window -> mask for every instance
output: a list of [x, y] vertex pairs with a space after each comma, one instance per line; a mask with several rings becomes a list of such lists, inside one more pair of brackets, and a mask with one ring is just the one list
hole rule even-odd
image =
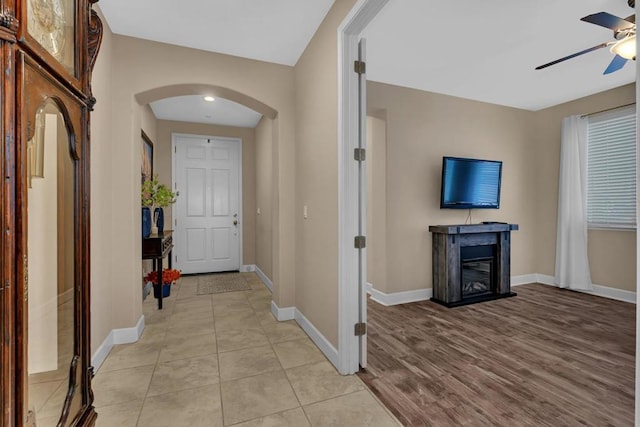
[[587, 219], [589, 228], [636, 228], [636, 127], [635, 106], [618, 109], [589, 117], [588, 125], [587, 172]]

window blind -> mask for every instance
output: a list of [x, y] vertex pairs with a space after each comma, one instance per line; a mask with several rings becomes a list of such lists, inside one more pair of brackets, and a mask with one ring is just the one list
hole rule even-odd
[[636, 228], [636, 124], [635, 106], [589, 117], [587, 149], [587, 214], [588, 226], [592, 228]]

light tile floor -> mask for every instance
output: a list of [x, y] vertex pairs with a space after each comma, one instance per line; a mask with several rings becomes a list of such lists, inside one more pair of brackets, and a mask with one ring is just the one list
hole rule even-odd
[[340, 376], [295, 321], [277, 322], [271, 313], [271, 294], [255, 273], [239, 273], [245, 277], [252, 289], [248, 291], [196, 296], [198, 276], [183, 277], [171, 290], [171, 296], [164, 300], [164, 309], [158, 311], [155, 298], [147, 298], [143, 304], [146, 327], [140, 340], [136, 343], [114, 347], [96, 375], [93, 384], [99, 427], [160, 426], [182, 427], [217, 426], [350, 426], [396, 426], [401, 425], [356, 376]]

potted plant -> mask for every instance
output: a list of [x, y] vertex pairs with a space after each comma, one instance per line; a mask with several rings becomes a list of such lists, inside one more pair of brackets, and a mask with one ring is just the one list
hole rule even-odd
[[157, 207], [154, 211], [154, 221], [156, 224], [158, 232], [163, 232], [164, 228], [164, 213], [163, 209], [176, 202], [177, 193], [171, 191], [170, 188], [163, 184], [157, 184], [154, 199], [154, 203]]
[[154, 202], [154, 198], [155, 186], [157, 185], [157, 181], [154, 179], [142, 182], [141, 191], [142, 219], [142, 237], [146, 238], [150, 236], [152, 227], [151, 208]]
[[[147, 238], [151, 234], [155, 234], [163, 232], [164, 228], [164, 208], [176, 202], [177, 193], [172, 191], [164, 184], [159, 183], [157, 173], [153, 178], [144, 182], [141, 187], [142, 221], [142, 230], [143, 238]], [[151, 215], [151, 207], [156, 206], [153, 212], [153, 218]]]
[[159, 299], [161, 291], [163, 298], [170, 296], [171, 285], [175, 284], [175, 283], [181, 276], [181, 271], [176, 269], [171, 269], [165, 268], [162, 273], [162, 287], [158, 280], [158, 275], [156, 270], [151, 271], [145, 276], [145, 280], [152, 283], [154, 292], [154, 297]]

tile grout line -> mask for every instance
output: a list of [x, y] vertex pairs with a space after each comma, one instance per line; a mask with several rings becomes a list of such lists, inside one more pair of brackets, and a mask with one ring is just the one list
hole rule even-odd
[[[302, 406], [293, 386], [290, 382], [283, 365], [274, 348], [274, 343], [270, 340], [266, 330], [264, 324], [258, 320], [258, 325], [262, 333], [265, 337], [268, 343], [268, 345], [276, 359], [280, 367], [280, 369], [288, 383], [298, 403], [298, 408], [302, 409]], [[292, 408], [277, 412], [242, 421], [239, 423], [242, 423], [263, 418], [267, 416], [271, 416], [283, 413], [294, 409], [296, 408]], [[256, 377], [270, 372], [262, 372], [258, 374], [226, 381], [227, 382], [236, 381], [242, 379]], [[257, 320], [257, 313], [255, 308], [245, 293], [245, 295], [247, 302]], [[248, 349], [243, 347], [243, 349], [233, 350], [231, 351], [240, 351]], [[268, 347], [266, 346], [256, 346], [254, 347], [249, 347], [247, 348]], [[252, 287], [250, 291], [256, 291]], [[278, 372], [277, 370], [271, 372]], [[305, 413], [305, 418], [307, 418]], [[221, 383], [222, 385], [222, 378]]]
[[[259, 322], [265, 336], [266, 336], [272, 351], [276, 358], [279, 364], [282, 369], [283, 374], [296, 399], [298, 406], [302, 411], [310, 426], [311, 426], [311, 422], [308, 417], [301, 403], [300, 398], [289, 378], [287, 374], [286, 370], [283, 365], [274, 346], [276, 343], [272, 342], [268, 335], [266, 330], [263, 324]], [[282, 413], [293, 409], [290, 409], [285, 411], [279, 412]]]
[[[152, 371], [144, 398], [142, 400], [142, 404], [139, 411], [138, 416], [136, 420], [136, 427], [140, 422], [143, 409], [147, 400], [148, 394], [150, 390], [154, 375], [158, 366], [159, 361], [161, 353], [165, 343], [167, 334], [165, 329], [163, 333], [162, 344], [158, 353], [154, 367]], [[167, 317], [171, 317], [174, 313], [172, 312], [175, 307], [175, 301], [171, 305], [171, 313], [167, 314]], [[176, 295], [176, 299], [178, 298], [180, 289], [178, 289], [178, 295]], [[168, 319], [162, 319], [166, 322]], [[143, 333], [144, 336], [144, 330]]]
[[216, 326], [215, 313], [215, 306], [213, 303], [213, 294], [210, 294], [210, 299], [212, 311], [214, 327], [214, 333], [216, 344], [216, 353], [217, 363], [218, 377], [219, 381], [218, 383], [221, 417], [222, 425], [226, 426], [224, 415], [224, 407], [222, 389], [222, 378], [221, 371], [220, 354], [218, 342], [218, 330]]
[[[274, 346], [280, 342], [276, 343], [271, 341], [268, 336], [265, 328], [261, 322], [260, 324], [267, 339], [282, 369], [284, 375], [289, 385], [295, 396], [298, 403], [298, 408], [300, 408], [310, 427], [312, 423], [302, 404], [298, 395], [287, 373], [287, 371], [282, 364], [282, 362], [278, 356]], [[282, 342], [286, 342], [295, 341], [295, 339], [291, 339], [293, 340], [281, 341]], [[308, 335], [306, 339], [310, 339]], [[280, 413], [286, 412], [285, 410]], [[300, 365], [303, 366], [308, 366], [306, 365]]]
[[[326, 356], [320, 361], [307, 362], [306, 357], [302, 357], [305, 363], [285, 368], [282, 361], [275, 349], [281, 344], [310, 339], [305, 332], [301, 336], [289, 337], [290, 331], [288, 327], [281, 331], [274, 332], [274, 337], [270, 338], [269, 331], [281, 324], [286, 323], [299, 327], [296, 322], [279, 322], [273, 319], [273, 315], [268, 307], [264, 306], [264, 300], [272, 300], [272, 293], [265, 294], [262, 289], [268, 290], [262, 282], [250, 283], [251, 289], [242, 293], [242, 297], [236, 302], [233, 297], [228, 301], [217, 301], [221, 304], [214, 304], [215, 294], [208, 295], [209, 308], [202, 313], [209, 311], [212, 315], [212, 322], [215, 344], [215, 357], [217, 361], [218, 387], [220, 398], [220, 408], [223, 426], [227, 426], [224, 416], [225, 412], [222, 396], [222, 390], [223, 384], [271, 373], [282, 372], [297, 401], [296, 407], [264, 415], [239, 422], [242, 423], [257, 419], [280, 414], [300, 408], [309, 424], [313, 425], [301, 402], [301, 398], [296, 391], [286, 369], [297, 369], [320, 363], [327, 363]], [[226, 308], [237, 303], [245, 304], [250, 308], [250, 312], [256, 321], [256, 326], [252, 328], [259, 332], [265, 337], [266, 343], [227, 351], [220, 351], [218, 324], [216, 314], [218, 310], [223, 309], [222, 317], [226, 316]], [[223, 381], [221, 373], [221, 355], [229, 352], [253, 349], [260, 347], [269, 348], [278, 362], [275, 370], [239, 378]], [[165, 312], [154, 319], [153, 325], [158, 325], [163, 328], [159, 349], [155, 359], [155, 363], [142, 366], [153, 366], [150, 379], [142, 400], [141, 408], [137, 411], [136, 426], [140, 423], [142, 419], [141, 415], [145, 406], [156, 396], [149, 396], [150, 391], [154, 376], [158, 371], [160, 363], [165, 363], [213, 355], [212, 352], [206, 355], [183, 357], [169, 361], [161, 362], [161, 355], [166, 349], [169, 335], [166, 328], [172, 323], [172, 318], [177, 315], [176, 310], [181, 305], [203, 300], [199, 295], [191, 295], [190, 282], [188, 293], [185, 284], [181, 283], [175, 293], [175, 298], [165, 308]], [[363, 390], [357, 390], [352, 392], [338, 395], [314, 402], [308, 403], [310, 405], [353, 394]], [[287, 337], [273, 342], [278, 336]], [[242, 342], [257, 342], [250, 339]], [[377, 403], [380, 401], [374, 396]], [[359, 386], [364, 384], [361, 380]], [[368, 390], [367, 386], [362, 389]]]

